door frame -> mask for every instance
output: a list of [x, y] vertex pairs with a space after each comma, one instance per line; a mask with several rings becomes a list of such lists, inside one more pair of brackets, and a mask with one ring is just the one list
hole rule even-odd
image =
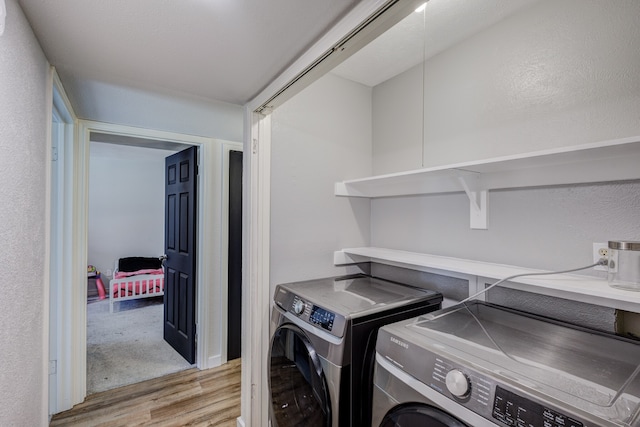
[[65, 215], [65, 211], [70, 209], [73, 196], [73, 185], [72, 172], [74, 167], [73, 150], [77, 127], [77, 118], [56, 71], [51, 66], [50, 77], [50, 99], [48, 103], [52, 121], [49, 136], [48, 147], [51, 151], [51, 164], [47, 176], [49, 193], [47, 202], [48, 234], [49, 241], [45, 258], [48, 266], [45, 273], [48, 286], [47, 303], [48, 313], [46, 318], [48, 335], [48, 361], [47, 365], [49, 385], [48, 390], [49, 415], [72, 407], [78, 397], [74, 387], [76, 380], [73, 376], [74, 356], [69, 334], [65, 332], [65, 326], [72, 325], [76, 320], [76, 314], [71, 310], [77, 297], [65, 279], [73, 276], [73, 266], [74, 230], [73, 219]]
[[196, 366], [200, 369], [206, 369], [223, 364], [221, 336], [220, 329], [211, 327], [212, 315], [208, 307], [213, 297], [217, 303], [222, 302], [216, 297], [216, 274], [221, 257], [220, 246], [215, 238], [219, 233], [218, 225], [220, 216], [219, 201], [221, 197], [221, 189], [218, 172], [220, 168], [220, 145], [233, 142], [215, 139], [84, 120], [78, 120], [77, 135], [71, 154], [73, 163], [70, 182], [73, 200], [64, 210], [64, 216], [73, 226], [73, 249], [70, 254], [72, 267], [70, 278], [65, 287], [75, 296], [70, 305], [70, 316], [62, 321], [61, 334], [69, 336], [68, 343], [72, 350], [65, 358], [69, 369], [61, 375], [72, 380], [68, 385], [72, 397], [64, 406], [81, 403], [86, 396], [86, 268], [88, 249], [88, 205], [89, 153], [90, 133], [95, 132], [139, 138], [167, 141], [199, 146], [199, 157], [200, 171], [198, 179], [198, 228], [201, 238], [198, 242], [198, 255], [196, 320], [198, 333], [198, 342], [196, 352]]

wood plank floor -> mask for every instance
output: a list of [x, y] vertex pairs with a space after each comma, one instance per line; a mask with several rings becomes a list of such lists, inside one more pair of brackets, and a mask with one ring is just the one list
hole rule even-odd
[[236, 427], [236, 418], [240, 416], [240, 378], [241, 360], [236, 359], [220, 367], [204, 371], [192, 369], [136, 384], [91, 395], [82, 403], [69, 410], [55, 415], [51, 421], [50, 426], [160, 426], [209, 426]]

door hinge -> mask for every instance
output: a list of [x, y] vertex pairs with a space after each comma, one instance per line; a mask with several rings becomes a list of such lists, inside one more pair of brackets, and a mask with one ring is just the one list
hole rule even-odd
[[57, 374], [57, 360], [50, 360], [49, 363], [49, 375], [52, 375]]
[[253, 139], [252, 146], [252, 153], [255, 154], [257, 153], [257, 141], [258, 143], [257, 139]]
[[52, 147], [52, 161], [57, 161], [58, 159], [58, 148], [56, 147]]

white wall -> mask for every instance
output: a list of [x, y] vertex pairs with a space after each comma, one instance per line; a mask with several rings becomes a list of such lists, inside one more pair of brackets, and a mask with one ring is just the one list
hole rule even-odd
[[47, 180], [47, 124], [51, 119], [47, 113], [47, 82], [49, 74], [48, 64], [28, 23], [15, 0], [6, 0], [7, 18], [5, 32], [0, 38], [0, 154], [0, 176], [3, 200], [0, 204], [0, 257], [2, 264], [0, 271], [0, 340], [3, 344], [0, 353], [0, 420], [3, 425], [23, 425], [38, 426], [47, 424], [47, 400], [46, 393], [48, 376], [45, 368], [48, 358], [45, 337], [47, 289], [44, 279], [45, 271]]
[[93, 142], [90, 145], [88, 263], [93, 265], [106, 276], [107, 270], [113, 270], [115, 261], [120, 258], [128, 256], [143, 256], [156, 257], [162, 255], [164, 248], [164, 159], [175, 152], [172, 151]]
[[592, 263], [592, 243], [620, 239], [640, 240], [640, 182], [634, 182], [497, 191], [490, 191], [489, 230], [471, 230], [469, 226], [469, 202], [464, 193], [385, 199], [372, 200], [371, 246], [391, 248], [549, 270], [573, 268]]
[[377, 175], [421, 168], [423, 155], [423, 98], [422, 90], [423, 66], [420, 64], [401, 74], [374, 87], [372, 93], [373, 104], [372, 108], [373, 130], [373, 174]]
[[640, 38], [640, 28], [637, 24], [640, 13], [640, 2], [633, 0], [545, 0], [524, 10], [427, 61], [425, 69], [425, 166], [445, 164], [606, 140], [640, 134], [640, 78], [637, 71], [640, 67], [640, 51], [636, 43]]
[[[226, 103], [186, 97], [175, 94], [155, 93], [142, 90], [118, 86], [107, 83], [78, 79], [73, 86], [65, 87], [77, 115], [82, 119], [144, 128], [232, 141], [243, 141], [243, 111], [241, 106]], [[91, 97], [79, 95], [81, 93], [91, 93]], [[187, 74], [179, 78], [189, 78]]]
[[366, 176], [371, 173], [371, 89], [333, 75], [327, 75], [273, 111], [272, 118], [271, 186], [271, 246], [270, 257], [271, 295], [277, 283], [345, 274], [348, 269], [333, 266], [333, 251], [346, 245], [367, 245], [369, 241], [369, 201], [343, 198], [336, 198], [333, 194], [335, 182], [344, 179]]
[[[425, 73], [425, 167], [629, 136], [640, 135], [640, 51], [636, 45], [640, 35], [637, 19], [640, 15], [640, 1], [554, 1], [541, 2], [505, 20], [427, 61]], [[371, 245], [552, 270], [589, 264], [592, 259], [591, 243], [617, 239], [640, 240], [640, 182], [499, 191], [490, 192], [489, 230], [469, 230], [469, 203], [464, 194], [438, 195], [372, 200]], [[416, 102], [404, 102], [402, 97], [381, 96], [391, 87], [420, 86], [419, 73], [412, 70], [373, 89], [374, 110], [414, 111]], [[415, 168], [415, 158], [407, 152], [403, 159], [386, 156], [394, 141], [374, 135], [374, 164], [386, 171]], [[406, 132], [382, 114], [374, 118], [387, 135]]]
[[[640, 28], [636, 25], [640, 10], [640, 3], [633, 0], [545, 0], [523, 10], [426, 61], [424, 73], [424, 167], [433, 166], [605, 140], [640, 134], [640, 121], [636, 113], [640, 108], [640, 79], [636, 70], [640, 68], [640, 50], [634, 44], [640, 37]], [[374, 164], [376, 174], [418, 168], [415, 154], [422, 149], [417, 132], [422, 133], [422, 119], [415, 113], [420, 107], [415, 96], [422, 96], [422, 64], [374, 88]]]

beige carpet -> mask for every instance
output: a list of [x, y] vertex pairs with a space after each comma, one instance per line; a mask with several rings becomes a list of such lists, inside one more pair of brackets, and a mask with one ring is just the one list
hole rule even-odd
[[114, 314], [109, 314], [109, 300], [93, 302], [87, 305], [87, 395], [158, 377], [193, 367], [163, 340], [163, 306], [161, 297], [115, 303]]

